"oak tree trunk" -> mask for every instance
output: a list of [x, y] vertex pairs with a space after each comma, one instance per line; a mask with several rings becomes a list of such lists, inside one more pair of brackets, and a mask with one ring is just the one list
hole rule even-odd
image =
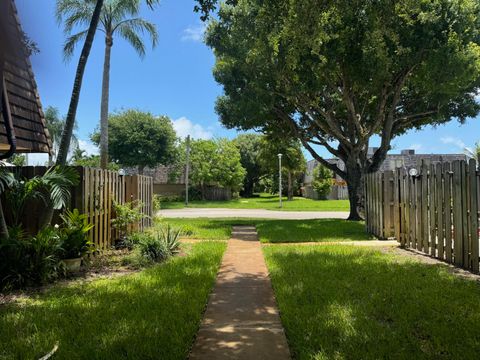
[[347, 178], [346, 180], [347, 184], [350, 207], [350, 212], [349, 216], [346, 220], [355, 221], [359, 221], [363, 219], [360, 214], [360, 210], [363, 205], [363, 186], [364, 176], [363, 172], [359, 166], [355, 164], [355, 165], [346, 165], [347, 174]]
[[88, 58], [90, 53], [103, 6], [104, 0], [97, 0], [91, 21], [90, 22], [89, 29], [85, 40], [77, 67], [69, 108], [58, 151], [56, 162], [57, 165], [65, 165], [66, 163], [73, 131], [83, 78]]
[[104, 64], [102, 86], [101, 104], [100, 127], [100, 167], [103, 169], [107, 169], [108, 163], [108, 120], [109, 98], [110, 67], [111, 55], [111, 49], [113, 45], [113, 40], [111, 34], [107, 34], [105, 40], [106, 44], [105, 45]]

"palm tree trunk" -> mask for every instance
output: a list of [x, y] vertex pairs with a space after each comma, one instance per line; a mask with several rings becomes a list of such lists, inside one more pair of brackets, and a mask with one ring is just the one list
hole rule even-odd
[[57, 165], [65, 165], [66, 163], [73, 131], [80, 94], [84, 73], [88, 58], [90, 53], [103, 6], [104, 0], [97, 0], [96, 4], [85, 41], [77, 67], [69, 108], [63, 131], [56, 162]]
[[107, 169], [108, 163], [108, 119], [109, 97], [110, 68], [111, 50], [113, 43], [112, 34], [107, 34], [105, 39], [106, 45], [105, 47], [104, 64], [102, 86], [101, 108], [100, 129], [100, 165], [102, 169]]

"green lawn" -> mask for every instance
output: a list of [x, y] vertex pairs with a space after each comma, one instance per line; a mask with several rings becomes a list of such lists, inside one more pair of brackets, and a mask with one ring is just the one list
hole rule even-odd
[[[196, 208], [223, 208], [246, 209], [256, 209], [279, 210], [279, 200], [278, 196], [267, 194], [260, 194], [260, 197], [244, 198], [228, 201], [192, 201], [189, 203], [189, 207]], [[286, 196], [283, 200], [283, 206], [282, 210], [291, 211], [349, 211], [349, 200], [313, 200], [300, 197], [296, 197], [291, 201], [287, 201]], [[184, 208], [184, 202], [162, 202], [161, 205], [162, 209], [173, 209]]]
[[185, 359], [195, 336], [226, 245], [218, 242], [205, 242], [194, 245], [188, 256], [180, 256], [136, 274], [113, 279], [98, 280], [81, 285], [77, 284], [67, 287], [55, 286], [47, 292], [21, 302], [0, 307], [0, 359], [37, 359], [49, 352], [58, 341], [59, 348], [53, 359]]
[[184, 230], [187, 237], [198, 239], [223, 240], [229, 239], [231, 235], [231, 229], [233, 225], [256, 225], [260, 240], [265, 243], [294, 242], [319, 242], [342, 241], [360, 241], [373, 239], [365, 231], [365, 226], [363, 222], [350, 222], [345, 220], [335, 219], [301, 220], [280, 220], [258, 219], [182, 219], [166, 218], [161, 221]]
[[263, 248], [281, 315], [291, 349], [296, 359], [478, 359], [480, 350], [480, 288], [478, 282], [453, 276], [444, 265], [429, 265], [402, 259], [395, 255], [384, 254], [376, 250], [344, 246], [272, 247]]

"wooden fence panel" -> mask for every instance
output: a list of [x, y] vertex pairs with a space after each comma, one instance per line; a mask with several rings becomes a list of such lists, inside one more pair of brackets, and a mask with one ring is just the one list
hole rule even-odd
[[369, 232], [380, 238], [395, 237], [402, 246], [413, 248], [426, 254], [478, 273], [480, 268], [479, 257], [479, 218], [480, 196], [480, 178], [475, 160], [429, 165], [423, 162], [417, 176], [410, 176], [406, 169], [366, 175], [365, 184], [366, 227]]

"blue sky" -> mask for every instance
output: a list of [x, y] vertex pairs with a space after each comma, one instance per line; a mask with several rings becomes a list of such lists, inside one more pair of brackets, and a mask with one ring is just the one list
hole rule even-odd
[[[222, 137], [234, 137], [237, 132], [222, 128], [214, 111], [214, 101], [223, 89], [214, 81], [211, 70], [214, 63], [214, 57], [210, 49], [202, 43], [203, 27], [198, 15], [193, 12], [194, 0], [164, 0], [154, 12], [145, 8], [141, 16], [155, 23], [159, 33], [159, 43], [155, 49], [149, 48], [145, 59], [141, 60], [129, 45], [121, 39], [115, 39], [112, 54], [110, 105], [111, 111], [132, 107], [150, 111], [156, 114], [168, 115], [173, 121], [179, 135], [184, 136], [188, 133], [197, 138]], [[56, 106], [63, 115], [67, 112], [79, 49], [70, 62], [64, 62], [62, 56], [63, 32], [54, 19], [55, 0], [15, 0], [24, 31], [37, 43], [41, 51], [31, 59], [43, 106]], [[428, 127], [420, 131], [413, 131], [393, 140], [394, 152], [407, 148], [414, 148], [421, 153], [456, 153], [480, 140], [480, 118], [470, 120], [461, 127], [455, 121], [437, 128]], [[90, 152], [95, 150], [87, 143], [89, 135], [98, 124], [99, 115], [104, 43], [102, 33], [98, 33], [87, 67], [77, 115], [78, 133], [82, 146]], [[319, 151], [325, 156], [326, 151]], [[375, 138], [372, 145], [378, 142]]]

